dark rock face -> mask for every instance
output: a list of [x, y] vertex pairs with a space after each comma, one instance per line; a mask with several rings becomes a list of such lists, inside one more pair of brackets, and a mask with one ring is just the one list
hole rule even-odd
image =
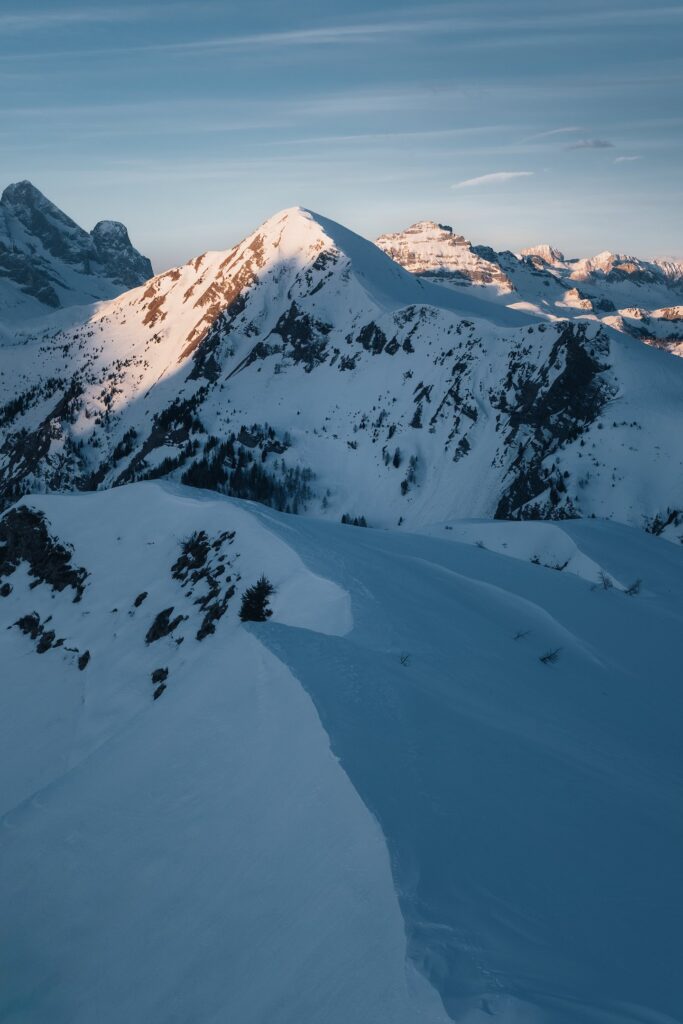
[[88, 248], [88, 234], [48, 199], [27, 180], [7, 186], [0, 199], [0, 204], [7, 216], [20, 224], [33, 239], [40, 242], [48, 253], [68, 263], [76, 264], [83, 259], [85, 249]]
[[147, 632], [145, 640], [149, 644], [171, 634], [176, 627], [183, 621], [183, 616], [179, 615], [172, 619], [173, 607], [172, 606], [158, 613]]
[[70, 586], [75, 592], [74, 602], [79, 601], [83, 594], [87, 572], [84, 568], [72, 566], [72, 552], [49, 534], [44, 515], [23, 505], [9, 510], [0, 520], [0, 578], [12, 575], [23, 560], [29, 564], [29, 574], [36, 580], [31, 586], [36, 586], [40, 583], [47, 583], [53, 590], [61, 591]]
[[[548, 457], [579, 437], [587, 427], [598, 419], [605, 405], [613, 395], [613, 386], [603, 375], [608, 368], [604, 360], [610, 349], [599, 337], [587, 342], [585, 325], [568, 324], [561, 331], [551, 351], [547, 364], [541, 367], [533, 379], [517, 382], [517, 395], [509, 419], [509, 429], [505, 442], [512, 450], [517, 445], [517, 453], [507, 473], [509, 482], [500, 500], [495, 514], [496, 518], [570, 518], [578, 514], [567, 497], [563, 477], [545, 468], [544, 464]], [[515, 377], [516, 367], [511, 367], [511, 382]], [[560, 371], [552, 375], [551, 369]]]
[[53, 308], [114, 296], [147, 280], [153, 273], [151, 263], [132, 246], [125, 225], [112, 221], [100, 221], [90, 233], [80, 227], [27, 180], [7, 186], [0, 199], [0, 278], [10, 279], [19, 293], [33, 298], [46, 307]]
[[240, 579], [240, 575], [231, 573], [233, 566], [228, 550], [235, 538], [235, 531], [227, 531], [211, 539], [202, 531], [186, 539], [181, 546], [181, 554], [172, 567], [171, 575], [187, 589], [186, 596], [197, 593], [194, 602], [202, 610], [203, 618], [196, 636], [200, 641], [215, 632], [216, 624], [226, 612], [230, 601], [235, 593], [235, 585]]
[[26, 254], [12, 248], [11, 235], [4, 212], [0, 205], [0, 278], [8, 278], [15, 283], [22, 293], [32, 296], [48, 308], [56, 308], [60, 307], [60, 299], [51, 282], [49, 272]]
[[285, 344], [285, 353], [295, 363], [301, 363], [306, 371], [310, 372], [326, 358], [327, 337], [332, 329], [332, 325], [317, 320], [297, 307], [296, 303], [292, 302], [289, 310], [281, 315], [272, 333], [279, 335]]
[[132, 246], [126, 227], [122, 223], [114, 221], [99, 221], [90, 234], [100, 263], [106, 275], [116, 282], [130, 288], [138, 286], [151, 277], [153, 273], [151, 262]]

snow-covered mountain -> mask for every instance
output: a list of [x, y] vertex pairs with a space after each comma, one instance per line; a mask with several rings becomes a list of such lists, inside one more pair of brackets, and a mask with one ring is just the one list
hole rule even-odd
[[506, 294], [513, 291], [513, 285], [499, 266], [490, 260], [482, 257], [462, 235], [454, 234], [450, 226], [426, 221], [417, 223], [400, 233], [383, 235], [376, 239], [376, 244], [392, 258], [413, 273], [464, 285], [494, 286], [499, 294]]
[[[473, 247], [444, 226], [424, 224], [381, 248], [307, 209], [282, 210], [229, 251], [209, 252], [112, 298], [7, 328], [0, 357], [0, 1020], [9, 1024], [187, 1024], [448, 1024], [677, 1024], [683, 1020], [683, 990], [678, 958], [682, 889], [680, 636], [683, 625], [683, 549], [683, 518], [683, 361], [631, 337], [637, 325], [674, 324], [681, 308], [673, 299], [598, 314], [580, 306], [591, 287], [658, 289], [605, 258], [579, 267], [548, 246], [520, 256]], [[268, 603], [258, 621], [243, 621], [242, 609], [264, 576]], [[64, 251], [77, 262], [81, 234], [58, 223]], [[111, 254], [120, 232], [99, 228], [100, 245]]]
[[597, 515], [656, 529], [677, 529], [683, 504], [683, 441], [673, 427], [683, 401], [683, 365], [594, 321], [549, 320], [411, 275], [372, 244], [323, 217], [298, 208], [277, 214], [229, 252], [207, 253], [95, 309], [86, 321], [66, 329], [46, 325], [37, 333], [20, 333], [0, 354], [0, 485], [5, 504], [30, 491], [95, 489], [161, 476], [320, 516], [362, 518], [373, 525], [414, 527], [454, 517], [553, 518]]
[[146, 281], [153, 273], [151, 263], [132, 246], [125, 225], [114, 221], [100, 221], [89, 233], [82, 229], [27, 180], [7, 186], [0, 198], [0, 325], [16, 324], [66, 306], [83, 305], [111, 298]]
[[[347, 528], [164, 483], [145, 483], [87, 495], [30, 496], [0, 517], [0, 901], [0, 1019], [15, 1024], [113, 1024], [124, 1021], [262, 1024], [446, 1024], [447, 1019], [476, 1024], [646, 1024], [679, 1021], [683, 998], [678, 949], [681, 900], [680, 638], [683, 621], [683, 551], [636, 530], [605, 522], [439, 524], [423, 535]], [[263, 572], [276, 588], [267, 622], [241, 624], [241, 597]]]
[[497, 252], [487, 246], [474, 246], [446, 225], [424, 220], [401, 232], [380, 236], [375, 243], [411, 272], [457, 289], [469, 289], [514, 308], [525, 308], [547, 318], [567, 317], [600, 321], [637, 339], [680, 355], [683, 350], [683, 315], [679, 312], [683, 301], [683, 262], [672, 260], [643, 260], [606, 251], [589, 258], [567, 259], [559, 249], [547, 244], [524, 248], [518, 255], [509, 251]]

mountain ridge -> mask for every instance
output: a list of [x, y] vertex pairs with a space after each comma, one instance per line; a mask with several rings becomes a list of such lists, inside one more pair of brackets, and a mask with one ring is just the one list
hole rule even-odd
[[676, 355], [683, 355], [683, 318], [676, 316], [663, 317], [662, 310], [676, 308], [683, 303], [683, 262], [667, 259], [644, 260], [607, 250], [590, 257], [569, 259], [558, 249], [546, 243], [521, 249], [519, 253], [509, 251], [497, 252], [491, 247], [473, 244], [447, 226], [431, 221], [421, 221], [400, 232], [378, 236], [376, 244], [409, 270], [424, 279], [433, 280], [461, 291], [472, 291], [513, 308], [522, 308], [548, 318], [569, 317], [576, 319], [592, 318], [648, 344], [666, 349]]
[[25, 180], [6, 186], [0, 198], [0, 322], [20, 322], [41, 316], [54, 309], [86, 304], [112, 297], [143, 282], [153, 274], [151, 262], [132, 246], [126, 227], [118, 221], [100, 220], [90, 232], [85, 231], [37, 189], [30, 181]]
[[97, 307], [86, 320], [65, 328], [45, 326], [0, 352], [6, 368], [0, 383], [0, 492], [6, 504], [29, 490], [92, 489], [164, 476], [316, 515], [365, 519], [375, 525], [414, 527], [455, 517], [556, 518], [595, 515], [676, 531], [680, 520], [682, 451], [668, 436], [671, 411], [683, 397], [682, 365], [592, 320], [548, 319], [412, 275], [367, 240], [304, 208], [291, 208], [273, 216], [230, 251], [205, 254]]

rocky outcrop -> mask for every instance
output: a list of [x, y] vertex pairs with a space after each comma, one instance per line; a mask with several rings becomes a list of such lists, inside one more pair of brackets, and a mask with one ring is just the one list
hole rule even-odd
[[27, 180], [7, 186], [0, 199], [0, 319], [15, 322], [58, 308], [113, 297], [146, 281], [153, 273], [150, 261], [134, 248], [124, 225], [114, 221], [100, 221], [91, 232], [85, 231]]
[[548, 244], [541, 244], [536, 246], [528, 247], [522, 249], [520, 255], [525, 256], [535, 256], [541, 259], [546, 263], [551, 264], [562, 263], [566, 260], [564, 254], [558, 249]]
[[457, 285], [492, 285], [502, 292], [513, 292], [513, 285], [497, 263], [478, 253], [464, 236], [454, 233], [450, 226], [432, 221], [421, 221], [398, 233], [382, 235], [376, 239], [377, 246], [410, 272]]
[[44, 583], [59, 593], [69, 587], [74, 591], [74, 601], [81, 601], [88, 571], [72, 564], [72, 552], [49, 534], [44, 515], [26, 506], [20, 506], [8, 510], [0, 519], [0, 580], [12, 576], [21, 564], [25, 563], [29, 574], [35, 581], [32, 586]]

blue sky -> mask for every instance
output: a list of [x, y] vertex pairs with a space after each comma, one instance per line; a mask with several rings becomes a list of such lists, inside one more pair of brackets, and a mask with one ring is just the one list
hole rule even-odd
[[370, 237], [428, 218], [447, 222], [476, 242], [513, 249], [547, 240], [575, 256], [608, 248], [644, 256], [683, 255], [683, 109], [683, 0], [637, 0], [453, 0], [443, 3], [276, 0], [119, 3], [25, 3], [0, 5], [0, 183], [28, 178], [85, 227], [104, 217], [125, 220], [135, 243], [162, 269], [208, 248], [227, 248], [278, 208], [306, 205]]

